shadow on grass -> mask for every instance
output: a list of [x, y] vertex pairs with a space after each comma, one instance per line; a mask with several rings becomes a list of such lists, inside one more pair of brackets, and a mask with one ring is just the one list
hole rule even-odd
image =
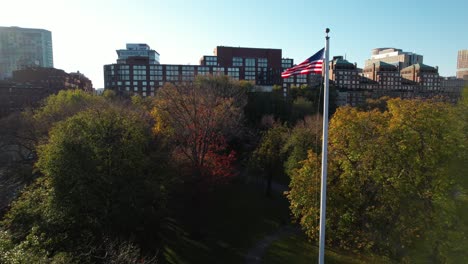
[[[304, 234], [295, 234], [283, 237], [270, 245], [265, 254], [262, 263], [274, 264], [287, 263], [301, 264], [304, 263], [318, 263], [318, 247], [308, 242]], [[340, 263], [354, 264], [363, 263], [393, 263], [390, 261], [383, 258], [371, 256], [365, 256], [357, 254], [339, 252], [332, 250], [326, 250], [325, 259], [325, 263], [337, 264]]]
[[[282, 225], [289, 222], [289, 212], [287, 199], [280, 195], [275, 195], [270, 198], [264, 196], [263, 190], [240, 183], [233, 183], [218, 188], [208, 195], [204, 201], [203, 206], [196, 214], [192, 212], [192, 217], [183, 217], [179, 219], [168, 221], [163, 236], [167, 244], [163, 253], [168, 263], [243, 263], [247, 251], [259, 240], [278, 229]], [[199, 217], [197, 226], [192, 224], [194, 217]]]

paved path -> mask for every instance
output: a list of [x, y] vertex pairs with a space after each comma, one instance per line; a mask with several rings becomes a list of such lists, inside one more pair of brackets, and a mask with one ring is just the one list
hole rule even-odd
[[[261, 240], [256, 243], [248, 252], [246, 256], [245, 263], [248, 264], [258, 264], [262, 262], [262, 258], [267, 248], [274, 242], [287, 235], [295, 234], [300, 232], [300, 229], [301, 228], [289, 225], [285, 226], [279, 228], [276, 232], [265, 237]], [[289, 189], [288, 186], [272, 181], [272, 191], [275, 193], [282, 194]], [[266, 186], [266, 182], [258, 184], [262, 186]]]
[[284, 226], [279, 229], [274, 233], [264, 238], [256, 243], [249, 251], [246, 256], [246, 264], [258, 264], [262, 262], [262, 258], [267, 248], [274, 242], [284, 236], [299, 233], [300, 231], [299, 227], [288, 226]]

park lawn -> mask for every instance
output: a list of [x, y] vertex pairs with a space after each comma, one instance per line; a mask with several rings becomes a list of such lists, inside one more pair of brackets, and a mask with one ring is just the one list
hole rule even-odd
[[[274, 242], [267, 248], [262, 263], [269, 264], [291, 263], [292, 264], [318, 263], [318, 247], [308, 242], [304, 234], [299, 234], [287, 235]], [[393, 263], [389, 260], [375, 256], [364, 256], [351, 253], [347, 253], [326, 249], [325, 262], [330, 264], [339, 263], [353, 264], [364, 263]]]
[[204, 205], [198, 215], [203, 220], [198, 230], [189, 232], [191, 219], [179, 219], [173, 228], [179, 234], [172, 238], [165, 249], [164, 254], [169, 263], [243, 263], [248, 250], [264, 237], [275, 232], [280, 226], [290, 222], [289, 215], [288, 203], [283, 195], [275, 194], [270, 198], [266, 197], [262, 188], [244, 184], [240, 182], [236, 182], [219, 187], [208, 196]]

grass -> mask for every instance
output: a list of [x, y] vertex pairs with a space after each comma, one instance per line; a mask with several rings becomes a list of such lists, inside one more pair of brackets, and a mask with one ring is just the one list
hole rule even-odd
[[[318, 263], [318, 247], [309, 243], [304, 234], [295, 234], [286, 236], [274, 242], [270, 245], [265, 253], [262, 263], [269, 264], [291, 263], [292, 264]], [[333, 264], [338, 263], [354, 264], [361, 263], [393, 263], [388, 260], [379, 257], [358, 255], [356, 254], [331, 250], [326, 250], [325, 258], [325, 262]]]
[[[246, 253], [256, 242], [273, 233], [282, 225], [289, 223], [289, 215], [288, 202], [282, 195], [276, 194], [271, 198], [265, 197], [263, 188], [256, 187], [240, 183], [234, 183], [220, 187], [205, 197], [203, 205], [197, 211], [187, 207], [188, 212], [185, 217], [180, 217], [166, 226], [169, 231], [166, 237], [167, 244], [163, 253], [168, 263], [176, 264], [201, 263], [244, 263]], [[284, 236], [270, 245], [265, 253], [263, 262], [268, 264], [285, 263], [297, 264], [306, 263], [316, 263], [318, 258], [318, 247], [309, 243], [303, 234]], [[387, 259], [379, 256], [364, 255], [333, 250], [326, 250], [326, 263], [393, 263]], [[463, 215], [463, 219], [468, 219], [468, 210], [464, 210], [468, 204], [468, 196], [463, 195], [458, 198], [462, 204], [459, 213]], [[198, 223], [193, 224], [198, 219]]]
[[[289, 222], [288, 201], [282, 195], [274, 195], [270, 198], [265, 197], [263, 189], [240, 183], [235, 183], [220, 187], [206, 197], [205, 202], [195, 216], [180, 219], [170, 227], [173, 236], [168, 238], [169, 242], [164, 254], [169, 263], [243, 263], [247, 251], [259, 240], [277, 230], [279, 226]], [[201, 220], [197, 225], [192, 224], [196, 217]]]

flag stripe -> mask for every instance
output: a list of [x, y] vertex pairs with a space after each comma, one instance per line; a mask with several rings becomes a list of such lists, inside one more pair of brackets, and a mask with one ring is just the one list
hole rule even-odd
[[281, 74], [282, 78], [287, 78], [294, 75], [304, 74], [315, 73], [320, 74], [322, 73], [323, 63], [324, 49], [321, 49], [321, 50], [303, 62], [293, 67], [287, 69]]

